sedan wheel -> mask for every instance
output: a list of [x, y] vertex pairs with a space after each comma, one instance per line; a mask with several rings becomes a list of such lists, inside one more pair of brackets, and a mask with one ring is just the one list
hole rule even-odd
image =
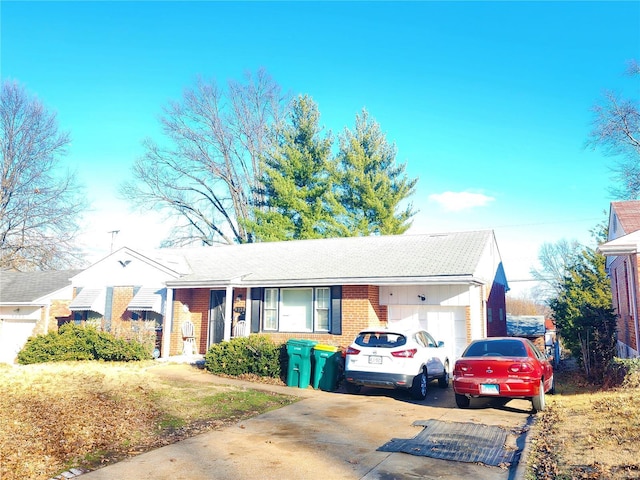
[[462, 409], [469, 407], [470, 403], [470, 398], [465, 395], [455, 394], [455, 398], [456, 404], [459, 408], [464, 408]]
[[541, 379], [539, 387], [539, 394], [532, 398], [533, 410], [536, 412], [543, 411], [546, 405], [545, 398], [544, 385], [544, 381]]
[[415, 399], [419, 400], [423, 400], [426, 398], [427, 390], [427, 376], [424, 370], [414, 378], [411, 389], [411, 396]]

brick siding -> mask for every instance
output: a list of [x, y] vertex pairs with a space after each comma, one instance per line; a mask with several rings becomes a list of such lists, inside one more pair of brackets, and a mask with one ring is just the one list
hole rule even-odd
[[[632, 348], [638, 351], [638, 346], [636, 342], [635, 320], [633, 316], [633, 309], [631, 303], [631, 295], [630, 288], [637, 287], [637, 285], [629, 285], [628, 278], [631, 273], [634, 278], [638, 278], [637, 256], [634, 254], [629, 262], [626, 257], [618, 257], [613, 263], [610, 270], [613, 306], [618, 316], [617, 320], [618, 340]], [[636, 300], [638, 297], [638, 291], [636, 291]], [[633, 272], [628, 271], [633, 268]]]
[[[379, 305], [379, 290], [378, 286], [360, 285], [358, 286], [342, 286], [342, 335], [304, 333], [300, 332], [274, 333], [265, 334], [278, 343], [284, 343], [293, 338], [304, 338], [332, 345], [345, 347], [351, 343], [359, 331], [371, 326], [385, 326], [388, 319], [388, 307]], [[210, 289], [180, 289], [175, 291], [173, 306], [173, 327], [170, 333], [170, 355], [181, 354], [183, 346], [183, 342], [181, 330], [182, 324], [187, 320], [191, 320], [194, 324], [196, 343], [198, 353], [202, 354], [206, 353], [208, 326]], [[246, 289], [234, 289], [233, 309], [234, 323], [241, 315], [235, 308], [246, 308]]]

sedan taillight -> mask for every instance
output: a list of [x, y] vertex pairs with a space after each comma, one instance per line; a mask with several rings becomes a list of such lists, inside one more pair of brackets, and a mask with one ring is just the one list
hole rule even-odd
[[417, 353], [417, 349], [409, 349], [407, 350], [397, 351], [391, 352], [392, 357], [407, 358], [413, 358], [416, 353]]
[[526, 363], [522, 362], [523, 363], [517, 363], [513, 364], [508, 367], [508, 371], [511, 373], [531, 373], [535, 372], [533, 367], [530, 363]]
[[462, 372], [462, 373], [471, 371], [471, 366], [465, 363], [461, 362], [457, 362], [454, 367], [454, 375], [458, 372]]
[[346, 351], [346, 355], [356, 355], [360, 353], [360, 350], [354, 348], [350, 346], [349, 346]]

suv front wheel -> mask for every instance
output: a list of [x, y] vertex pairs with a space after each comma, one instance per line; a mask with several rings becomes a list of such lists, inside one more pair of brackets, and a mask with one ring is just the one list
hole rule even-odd
[[419, 400], [423, 400], [426, 398], [427, 390], [427, 374], [424, 368], [420, 373], [414, 378], [411, 389], [411, 395], [413, 399]]

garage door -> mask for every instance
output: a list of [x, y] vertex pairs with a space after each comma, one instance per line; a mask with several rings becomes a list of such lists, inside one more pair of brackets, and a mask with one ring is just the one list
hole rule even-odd
[[6, 320], [0, 320], [0, 363], [13, 363], [17, 354], [25, 344], [27, 340], [33, 333], [36, 322], [35, 320]]
[[395, 306], [389, 306], [389, 325], [404, 329], [419, 328], [426, 329], [437, 341], [444, 341], [448, 356], [452, 364], [462, 353], [467, 344], [466, 313], [465, 307], [416, 306]]

